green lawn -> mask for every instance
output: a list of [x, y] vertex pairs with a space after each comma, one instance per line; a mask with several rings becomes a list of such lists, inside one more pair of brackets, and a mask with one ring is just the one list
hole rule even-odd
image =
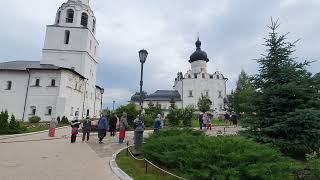
[[123, 170], [123, 171], [134, 179], [137, 180], [171, 180], [176, 179], [176, 178], [167, 175], [156, 169], [150, 165], [148, 165], [148, 172], [146, 175], [145, 170], [145, 165], [144, 161], [140, 161], [133, 159], [130, 155], [130, 153], [127, 157], [126, 150], [124, 150], [118, 154], [116, 160], [117, 166]]
[[[22, 132], [24, 133], [36, 132], [41, 131], [48, 130], [49, 128], [49, 123], [27, 123], [23, 122], [25, 123], [20, 124], [25, 127], [25, 131]], [[58, 124], [57, 128], [58, 127], [61, 127], [69, 125], [67, 124]]]
[[[224, 126], [225, 125], [225, 121], [223, 120], [214, 119], [212, 122], [213, 126]], [[199, 123], [198, 119], [193, 119], [192, 122], [192, 127], [199, 127]]]

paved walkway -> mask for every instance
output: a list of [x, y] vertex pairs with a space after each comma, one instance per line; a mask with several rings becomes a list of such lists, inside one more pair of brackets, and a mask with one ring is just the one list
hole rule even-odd
[[[81, 143], [78, 136], [78, 142], [74, 144], [70, 144], [70, 138], [66, 139], [34, 141], [28, 141], [31, 140], [36, 140], [44, 138], [48, 138], [47, 132], [43, 133], [37, 134], [1, 140], [0, 142], [27, 141], [29, 142], [0, 143], [0, 180], [60, 180], [64, 179], [73, 180], [102, 179], [119, 179], [114, 176], [109, 167], [109, 161], [99, 157], [86, 143]], [[62, 137], [70, 134], [70, 128], [58, 129], [56, 135], [58, 137]]]
[[[121, 148], [126, 146], [126, 143], [119, 145], [118, 143], [118, 136], [113, 137], [107, 136], [104, 140], [104, 144], [98, 144], [97, 134], [92, 134], [89, 142], [81, 143], [81, 138], [82, 134], [80, 133], [75, 144], [70, 144], [70, 139], [65, 137], [70, 135], [70, 127], [56, 130], [56, 137], [61, 139], [52, 139], [47, 136], [47, 132], [11, 138], [5, 138], [4, 136], [0, 136], [0, 180], [51, 180], [70, 179], [68, 180], [106, 179], [110, 180], [114, 179], [118, 179], [112, 172], [109, 166], [109, 162], [112, 158], [112, 154]], [[216, 135], [224, 132], [224, 127], [216, 127], [211, 131], [206, 131], [210, 135]], [[126, 142], [133, 143], [133, 132], [127, 132], [126, 137]], [[240, 129], [236, 128], [226, 128], [226, 134], [234, 134]], [[147, 136], [153, 131], [146, 131], [143, 135]]]

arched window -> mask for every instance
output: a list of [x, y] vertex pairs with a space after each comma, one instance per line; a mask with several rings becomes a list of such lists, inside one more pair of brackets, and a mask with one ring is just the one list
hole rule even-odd
[[87, 14], [83, 12], [81, 16], [81, 25], [85, 27], [87, 27], [88, 23], [88, 15]]
[[6, 90], [11, 90], [12, 86], [12, 81], [7, 81], [7, 85]]
[[221, 77], [218, 75], [216, 75], [217, 79], [219, 79]]
[[93, 25], [92, 32], [95, 32], [96, 21], [97, 20], [93, 19]]
[[66, 23], [73, 23], [74, 15], [74, 10], [70, 9], [68, 9], [67, 12], [66, 19]]
[[52, 115], [52, 107], [51, 106], [47, 106], [46, 111], [47, 109], [46, 114], [47, 115]]
[[29, 115], [36, 115], [36, 107], [35, 106], [31, 106], [30, 111], [31, 109], [31, 114]]
[[65, 44], [69, 44], [70, 36], [70, 32], [71, 31], [67, 30], [65, 32], [65, 38], [64, 42]]
[[55, 79], [51, 79], [51, 85], [52, 87], [56, 86]]
[[189, 80], [191, 77], [191, 75], [189, 73], [188, 76]]
[[57, 14], [56, 20], [56, 24], [59, 24], [60, 23], [61, 11], [58, 11]]

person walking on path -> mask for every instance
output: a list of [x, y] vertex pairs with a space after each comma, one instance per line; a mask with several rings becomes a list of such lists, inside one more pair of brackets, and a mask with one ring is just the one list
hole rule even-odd
[[118, 118], [117, 120], [117, 115], [118, 114], [114, 113], [112, 118], [111, 118], [109, 122], [111, 123], [109, 123], [110, 131], [110, 136], [115, 136], [116, 132], [116, 126]]
[[83, 125], [82, 129], [83, 133], [82, 142], [86, 141], [85, 140], [85, 137], [87, 137], [87, 141], [89, 141], [89, 138], [91, 130], [92, 125], [90, 120], [88, 116], [84, 122], [83, 121]]
[[200, 127], [200, 130], [202, 130], [203, 124], [203, 120], [202, 119], [203, 115], [204, 114], [200, 113], [198, 118]]
[[119, 125], [120, 130], [119, 135], [119, 143], [122, 144], [125, 138], [126, 129], [128, 129], [127, 114], [126, 112], [123, 112], [123, 115], [120, 120]]
[[104, 114], [102, 114], [98, 122], [98, 132], [99, 144], [100, 144], [104, 143], [102, 141], [106, 135], [106, 132], [108, 128], [108, 123], [107, 119]]
[[58, 123], [56, 119], [54, 118], [52, 118], [51, 122], [50, 120], [49, 129], [49, 135], [48, 133], [49, 137], [54, 137], [55, 135], [55, 130], [57, 126]]
[[206, 130], [208, 127], [208, 114], [206, 113], [204, 113], [202, 117], [203, 123], [203, 124]]
[[212, 128], [212, 117], [208, 115], [207, 114], [208, 119], [207, 123], [208, 125], [207, 126], [207, 130], [208, 128], [211, 132]]
[[232, 119], [234, 127], [237, 127], [238, 125], [238, 117], [237, 113], [234, 112], [232, 116]]
[[224, 116], [225, 118], [225, 124], [226, 122], [225, 127], [229, 128], [230, 124], [230, 116], [228, 112], [226, 112]]
[[158, 130], [161, 129], [161, 118], [160, 120], [161, 116], [159, 113], [157, 116], [157, 118], [155, 118], [154, 123], [154, 132], [160, 131]]
[[79, 127], [81, 123], [79, 121], [77, 116], [75, 116], [75, 119], [71, 121], [71, 129], [72, 127], [71, 134], [71, 143], [75, 143], [76, 141], [76, 139], [78, 132]]

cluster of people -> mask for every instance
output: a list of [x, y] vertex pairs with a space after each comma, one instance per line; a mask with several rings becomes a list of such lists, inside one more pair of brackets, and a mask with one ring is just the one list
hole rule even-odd
[[212, 128], [212, 117], [206, 112], [204, 113], [199, 115], [199, 123], [200, 129], [201, 131], [204, 127], [204, 129], [208, 129], [211, 130]]
[[[101, 114], [101, 116], [97, 124], [98, 138], [99, 145], [103, 143], [103, 139], [106, 137], [108, 129], [110, 133], [110, 136], [115, 136], [116, 134], [117, 129], [119, 129], [119, 142], [120, 144], [124, 142], [126, 131], [128, 128], [127, 114], [125, 111], [119, 120], [118, 116], [115, 112], [109, 122], [107, 118], [104, 114]], [[92, 122], [88, 117], [83, 121], [82, 126], [82, 142], [87, 141], [89, 141], [90, 135], [90, 133], [92, 129]], [[75, 119], [70, 122], [71, 130], [71, 143], [75, 143], [76, 142], [76, 138], [79, 132], [79, 130], [81, 123], [78, 119], [78, 116], [76, 112], [75, 117]], [[55, 135], [55, 130], [57, 126], [58, 122], [54, 117], [50, 122], [49, 127], [49, 134], [48, 132], [49, 137], [54, 137]]]
[[236, 126], [237, 128], [238, 122], [238, 115], [234, 112], [233, 111], [231, 116], [229, 112], [226, 112], [224, 115], [225, 123], [225, 127], [229, 128], [231, 124], [231, 120], [235, 128]]
[[[211, 130], [213, 128], [212, 121], [212, 116], [211, 116], [206, 112], [202, 114], [199, 114], [199, 122], [200, 130], [205, 129]], [[235, 128], [238, 124], [238, 115], [234, 112], [233, 111], [231, 116], [229, 112], [224, 113], [225, 127], [229, 127], [231, 126], [231, 120]]]

